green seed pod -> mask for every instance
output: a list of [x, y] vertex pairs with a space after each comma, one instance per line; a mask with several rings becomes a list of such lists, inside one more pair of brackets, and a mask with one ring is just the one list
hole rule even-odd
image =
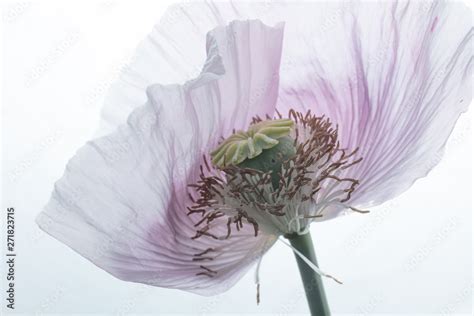
[[290, 119], [277, 119], [264, 121], [251, 125], [247, 132], [238, 131], [223, 142], [215, 150], [211, 152], [211, 160], [214, 165], [221, 168], [232, 165], [238, 165], [247, 159], [252, 159], [260, 155], [264, 150], [272, 148], [279, 144], [279, 139], [289, 135], [289, 134], [295, 123]]
[[277, 188], [279, 184], [279, 174], [283, 163], [293, 157], [296, 153], [293, 139], [288, 136], [295, 123], [291, 119], [265, 120], [264, 121], [251, 125], [247, 132], [240, 131], [235, 133], [227, 139], [215, 150], [211, 154], [212, 163], [217, 167], [222, 168], [232, 165], [267, 172], [271, 171], [273, 188]]
[[271, 171], [272, 184], [275, 189], [278, 188], [282, 164], [286, 161], [290, 159], [296, 154], [296, 150], [294, 145], [294, 141], [289, 135], [279, 139], [279, 143], [275, 146], [269, 149], [263, 150], [261, 154], [254, 158], [246, 160], [237, 165], [240, 167], [253, 169], [265, 172]]

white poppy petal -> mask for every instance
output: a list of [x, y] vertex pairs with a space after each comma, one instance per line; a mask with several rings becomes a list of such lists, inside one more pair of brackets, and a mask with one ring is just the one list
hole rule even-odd
[[[335, 1], [318, 3], [300, 2], [255, 3], [247, 2], [201, 4], [189, 5], [183, 8], [193, 19], [193, 25], [204, 25], [206, 19], [223, 23], [235, 18], [257, 18], [270, 24], [280, 20], [285, 21], [285, 38], [280, 73], [281, 77], [278, 108], [283, 114], [292, 107], [302, 112], [309, 110], [319, 115], [327, 115], [339, 128], [340, 142], [349, 149], [360, 148], [358, 154], [365, 159], [340, 176], [358, 179], [360, 183], [348, 204], [364, 208], [380, 204], [398, 195], [410, 187], [415, 180], [426, 175], [440, 160], [447, 140], [460, 114], [466, 111], [472, 99], [472, 12], [461, 3], [432, 1], [363, 2]], [[345, 207], [334, 207], [330, 213], [321, 220], [337, 216]]]
[[339, 127], [340, 139], [344, 147], [351, 149], [359, 148], [358, 156], [363, 158], [362, 162], [350, 168], [341, 176], [358, 179], [360, 183], [348, 204], [364, 207], [380, 204], [398, 195], [410, 187], [415, 180], [426, 175], [440, 160], [447, 140], [460, 114], [467, 110], [472, 98], [472, 13], [461, 4], [452, 3], [408, 2], [387, 3], [364, 3], [354, 7], [341, 4], [336, 24], [327, 30], [327, 37], [317, 38], [309, 45], [306, 61], [296, 59], [297, 66], [290, 70], [281, 72], [283, 80], [281, 85], [280, 104], [300, 104], [305, 108], [322, 115], [328, 115]]
[[[248, 123], [253, 115], [261, 115], [274, 109], [278, 84], [278, 70], [283, 30], [282, 24], [272, 29], [257, 21], [232, 22], [228, 27], [220, 27], [210, 32], [207, 41], [208, 57], [200, 76], [182, 85], [152, 85], [147, 89], [148, 101], [133, 111], [127, 122], [111, 134], [89, 142], [70, 161], [63, 176], [56, 184], [51, 199], [36, 221], [41, 228], [111, 274], [124, 280], [172, 288], [178, 288], [205, 295], [219, 293], [231, 287], [248, 268], [276, 241], [276, 237], [260, 233], [256, 238], [253, 226], [246, 226], [226, 240], [217, 240], [207, 236], [191, 239], [196, 233], [195, 223], [201, 218], [197, 214], [187, 215], [191, 201], [188, 195], [188, 184], [196, 182], [202, 155], [217, 143], [219, 137], [236, 125]], [[213, 222], [213, 234], [226, 237], [227, 228], [223, 218], [221, 222]], [[246, 102], [260, 84], [271, 87], [255, 97], [256, 104]], [[258, 57], [258, 61], [247, 58], [249, 53]]]
[[[268, 29], [258, 21], [237, 22], [224, 32], [223, 28], [234, 20], [223, 21], [197, 11], [197, 15], [190, 15], [185, 11], [196, 6], [192, 3], [172, 6], [148, 36], [139, 46], [127, 66], [123, 70], [118, 80], [111, 87], [105, 101], [102, 125], [98, 135], [104, 135], [114, 130], [119, 124], [123, 124], [134, 108], [146, 102], [145, 89], [151, 85], [157, 83], [163, 84], [184, 83], [200, 73], [205, 54], [219, 45], [219, 53], [225, 65], [226, 76], [217, 83], [219, 92], [216, 96], [220, 100], [219, 118], [223, 119], [225, 127], [240, 129], [246, 128], [253, 117], [257, 115], [263, 117], [274, 114], [274, 107], [278, 93], [279, 73], [283, 36], [283, 24], [278, 21], [271, 23], [275, 28]], [[211, 35], [212, 41], [207, 38], [208, 32], [220, 25]], [[207, 40], [207, 50], [203, 50], [203, 45]], [[236, 38], [240, 45], [234, 45]]]

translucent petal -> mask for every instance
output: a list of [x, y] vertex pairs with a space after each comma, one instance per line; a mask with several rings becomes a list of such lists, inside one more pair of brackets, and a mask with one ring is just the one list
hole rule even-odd
[[[348, 203], [354, 206], [367, 207], [383, 203], [408, 189], [417, 178], [424, 177], [440, 160], [447, 140], [460, 114], [467, 110], [472, 98], [472, 12], [461, 3], [431, 1], [409, 2], [352, 2], [348, 1], [320, 2], [245, 2], [177, 5], [173, 10], [179, 9], [185, 13], [196, 34], [213, 24], [223, 24], [232, 19], [260, 18], [264, 23], [285, 22], [285, 36], [280, 74], [281, 78], [277, 109], [284, 114], [291, 108], [304, 112], [310, 109], [317, 114], [329, 116], [339, 127], [341, 144], [350, 149], [360, 148], [359, 153], [364, 160], [340, 176], [357, 178], [361, 183]], [[331, 217], [338, 215], [344, 208], [333, 208]]]
[[[121, 125], [115, 132], [87, 143], [69, 162], [63, 176], [56, 184], [51, 199], [37, 220], [41, 228], [111, 274], [124, 280], [186, 290], [206, 295], [219, 293], [231, 287], [248, 268], [275, 242], [276, 237], [262, 234], [254, 237], [254, 228], [246, 226], [226, 240], [217, 240], [207, 236], [191, 239], [196, 233], [195, 223], [202, 218], [197, 214], [187, 215], [187, 207], [192, 205], [187, 186], [197, 180], [202, 155], [216, 144], [220, 136], [230, 131], [232, 127], [249, 121], [251, 116], [274, 112], [278, 79], [274, 80], [278, 69], [283, 30], [282, 26], [268, 27], [257, 21], [232, 22], [228, 27], [220, 27], [210, 32], [207, 41], [208, 57], [200, 76], [181, 85], [151, 85], [147, 90], [148, 101], [133, 111], [126, 124]], [[217, 236], [226, 236], [227, 228], [223, 219], [213, 223], [212, 232]], [[269, 86], [268, 93], [259, 94], [253, 105], [246, 101], [260, 85]], [[249, 60], [248, 54], [257, 57], [259, 61]]]

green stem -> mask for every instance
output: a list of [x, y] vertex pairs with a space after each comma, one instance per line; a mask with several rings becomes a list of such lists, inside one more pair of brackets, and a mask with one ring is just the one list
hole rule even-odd
[[[326, 297], [322, 280], [320, 276], [306, 263], [295, 253], [296, 258], [299, 268], [306, 294], [307, 299], [312, 316], [323, 316], [330, 315], [330, 311]], [[295, 234], [287, 237], [293, 247], [303, 254], [308, 259], [318, 266], [311, 236], [309, 232], [307, 234], [301, 235]]]

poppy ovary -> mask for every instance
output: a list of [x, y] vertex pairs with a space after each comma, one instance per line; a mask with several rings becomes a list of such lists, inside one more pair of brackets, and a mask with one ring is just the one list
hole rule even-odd
[[247, 131], [239, 131], [235, 132], [221, 143], [216, 149], [211, 152], [212, 162], [215, 166], [221, 169], [232, 166], [260, 171], [266, 173], [271, 173], [271, 178], [274, 189], [278, 188], [281, 177], [282, 165], [296, 155], [296, 143], [294, 139], [289, 136], [294, 126], [294, 121], [290, 119], [270, 119], [266, 120], [259, 120], [250, 125]]
[[266, 173], [271, 172], [272, 185], [274, 189], [278, 189], [282, 170], [282, 165], [287, 161], [294, 157], [296, 153], [295, 140], [288, 136], [286, 136], [278, 139], [278, 144], [271, 148], [263, 150], [257, 157], [245, 160], [239, 164], [237, 164], [238, 167], [252, 169], [264, 172]]

